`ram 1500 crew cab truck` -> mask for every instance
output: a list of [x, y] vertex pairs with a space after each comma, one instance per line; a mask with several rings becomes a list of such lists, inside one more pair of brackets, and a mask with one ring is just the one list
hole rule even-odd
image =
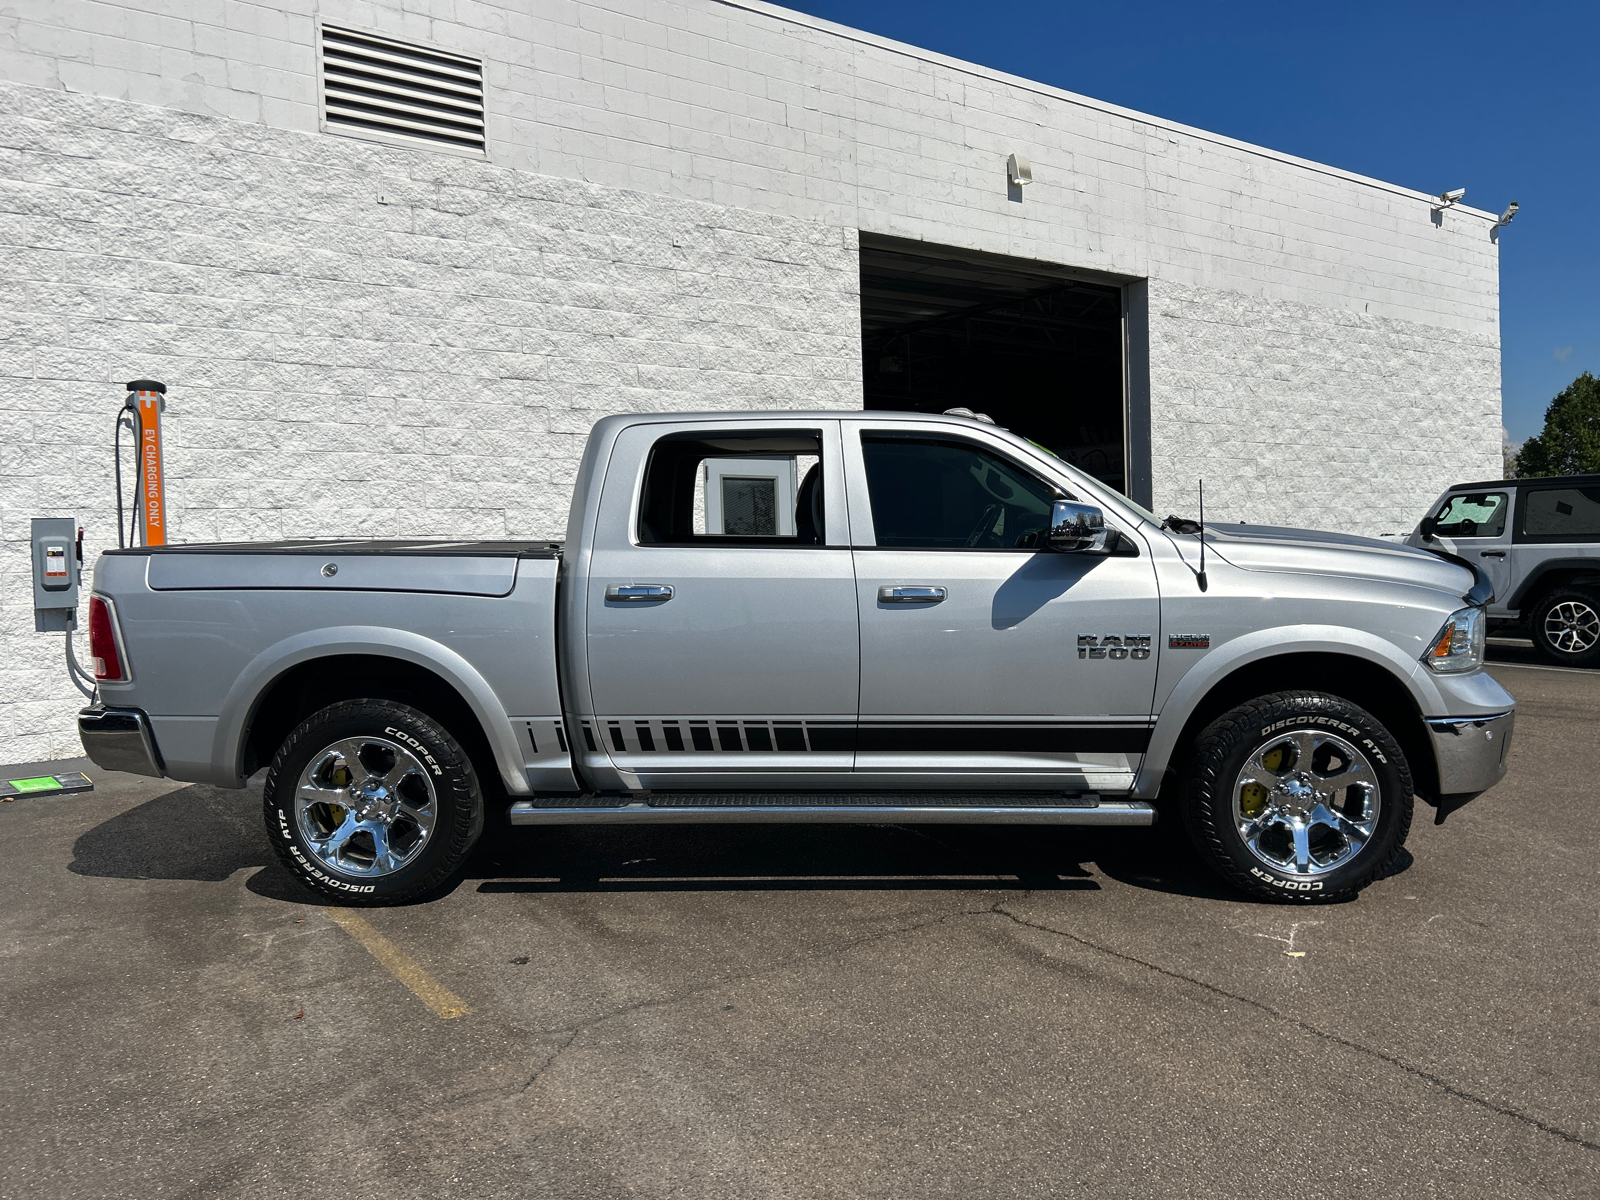
[[1307, 900], [1349, 895], [1389, 868], [1408, 833], [1415, 795], [1448, 808], [1502, 778], [1515, 701], [1482, 668], [1488, 581], [1471, 566], [1419, 549], [1333, 533], [1165, 522], [1020, 437], [973, 419], [916, 414], [796, 412], [626, 416], [599, 421], [580, 462], [565, 543], [348, 541], [173, 546], [104, 553], [95, 571], [89, 621], [99, 697], [79, 718], [84, 748], [100, 766], [236, 788], [263, 767], [266, 832], [286, 864], [311, 889], [359, 903], [392, 902], [432, 890], [459, 868], [492, 811], [518, 824], [751, 821], [1150, 824], [1159, 810], [1183, 821], [1199, 852], [1228, 881], [1259, 896]]

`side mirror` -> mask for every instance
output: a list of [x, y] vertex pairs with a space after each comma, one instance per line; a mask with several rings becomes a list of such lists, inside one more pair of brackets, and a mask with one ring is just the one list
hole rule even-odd
[[1432, 517], [1424, 517], [1419, 524], [1419, 533], [1423, 539], [1429, 541], [1434, 540], [1437, 524], [1436, 518]]
[[1052, 550], [1064, 552], [1104, 551], [1107, 543], [1107, 533], [1102, 510], [1096, 507], [1065, 500], [1054, 501], [1047, 542]]

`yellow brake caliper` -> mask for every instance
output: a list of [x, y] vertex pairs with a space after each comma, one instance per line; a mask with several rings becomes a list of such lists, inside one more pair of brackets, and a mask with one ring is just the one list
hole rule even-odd
[[[1241, 788], [1239, 800], [1241, 814], [1248, 818], [1259, 816], [1266, 809], [1269, 795], [1268, 789], [1258, 782], [1250, 781]], [[1287, 769], [1289, 757], [1292, 753], [1292, 746], [1284, 744], [1273, 748], [1262, 756], [1263, 767], [1274, 774], [1281, 774]]]

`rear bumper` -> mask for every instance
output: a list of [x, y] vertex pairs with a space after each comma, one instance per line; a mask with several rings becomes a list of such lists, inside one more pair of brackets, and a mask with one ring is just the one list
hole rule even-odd
[[1474, 795], [1487, 790], [1502, 779], [1506, 771], [1505, 761], [1514, 726], [1515, 712], [1511, 711], [1490, 716], [1453, 718], [1429, 718], [1426, 723], [1432, 740], [1439, 771], [1439, 789], [1442, 797], [1458, 797]]
[[163, 778], [162, 761], [146, 714], [138, 709], [95, 706], [80, 711], [78, 721], [81, 742], [88, 757], [102, 769]]

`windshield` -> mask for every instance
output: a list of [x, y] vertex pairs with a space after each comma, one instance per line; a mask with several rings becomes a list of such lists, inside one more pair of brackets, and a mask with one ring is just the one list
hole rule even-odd
[[1154, 525], [1161, 526], [1161, 518], [1106, 483], [1089, 475], [1081, 469], [1067, 462], [1048, 448], [1007, 430], [999, 430], [1003, 435], [1016, 441], [1039, 453], [1046, 455], [1052, 460], [1052, 465], [1077, 485], [1090, 484], [1087, 496], [1069, 491], [1068, 499], [1083, 499], [1091, 502], [1095, 501], [1094, 488], [1109, 491], [1115, 496], [1115, 503]]
[[1130, 498], [1119, 494], [1120, 502], [1125, 506], [1153, 524], [1160, 525], [1162, 520]]

